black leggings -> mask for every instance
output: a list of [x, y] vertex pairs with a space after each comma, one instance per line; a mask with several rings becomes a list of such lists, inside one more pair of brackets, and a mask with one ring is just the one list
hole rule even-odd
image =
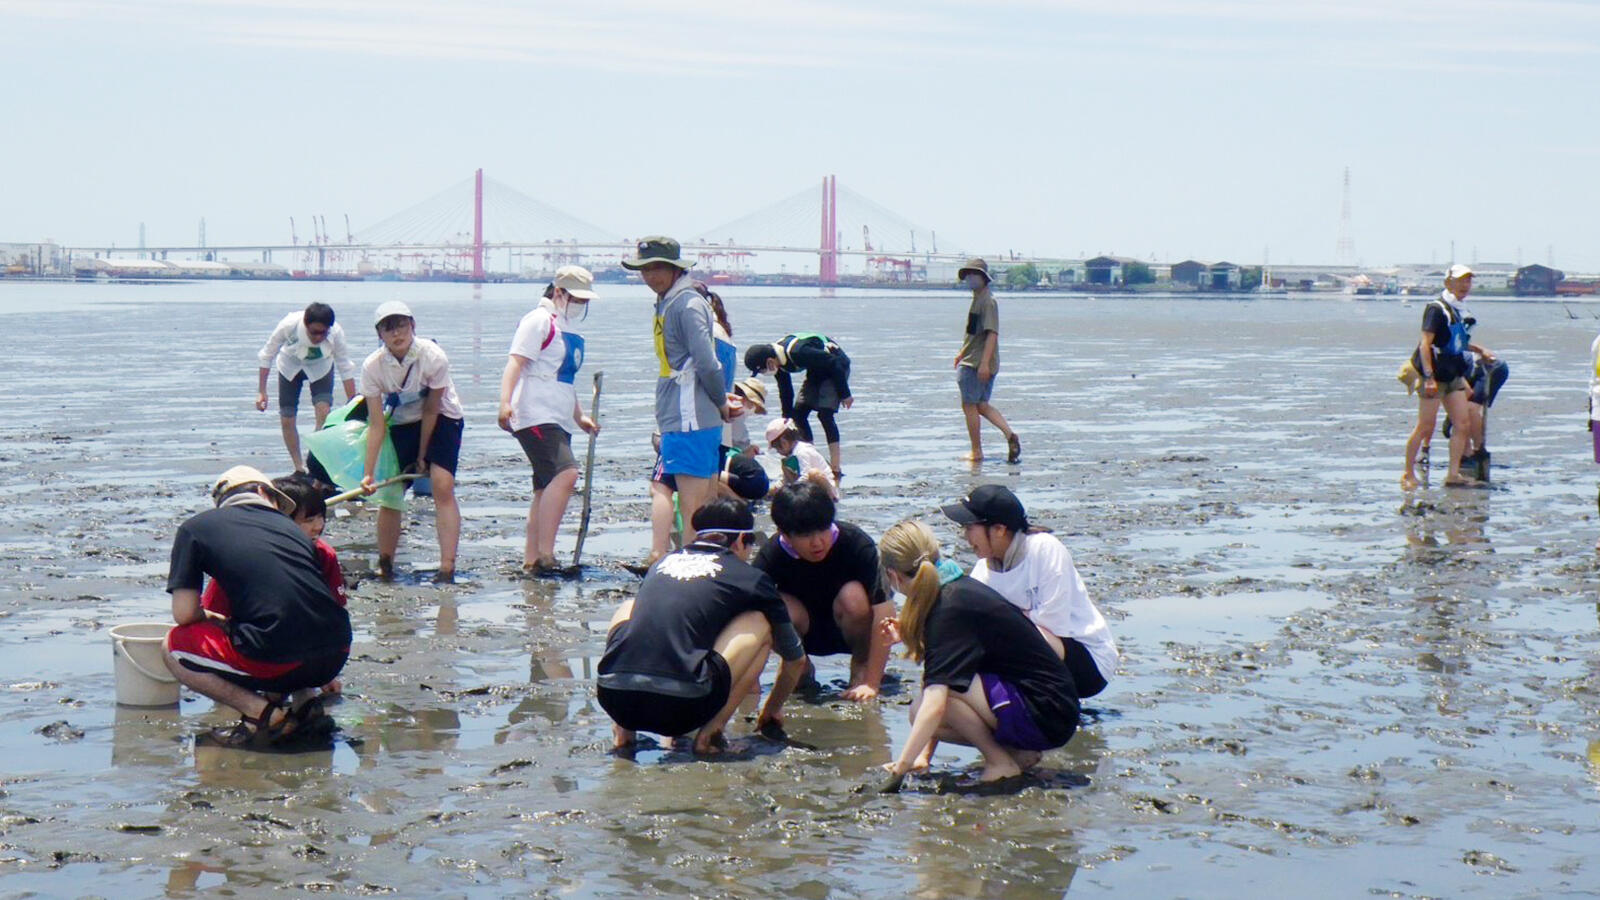
[[836, 410], [816, 410], [803, 403], [797, 403], [793, 409], [795, 425], [801, 439], [809, 443], [813, 443], [813, 435], [809, 423], [809, 418], [812, 412], [816, 412], [818, 420], [822, 428], [828, 444], [836, 444], [841, 441], [836, 421]]

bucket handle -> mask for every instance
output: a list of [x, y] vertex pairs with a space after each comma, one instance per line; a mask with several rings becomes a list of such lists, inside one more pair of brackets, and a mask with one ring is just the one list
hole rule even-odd
[[115, 647], [125, 658], [134, 669], [147, 678], [155, 682], [168, 684], [177, 683], [176, 677], [167, 672], [157, 674], [149, 671], [130, 653], [125, 648], [126, 639], [119, 637], [115, 639]]

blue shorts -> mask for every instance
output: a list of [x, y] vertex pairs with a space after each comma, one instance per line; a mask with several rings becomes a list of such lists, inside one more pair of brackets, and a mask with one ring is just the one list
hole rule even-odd
[[715, 477], [721, 470], [720, 440], [722, 429], [720, 425], [691, 432], [671, 432], [662, 434], [661, 451], [663, 474], [705, 478]]
[[990, 399], [997, 374], [991, 376], [987, 382], [981, 381], [975, 368], [961, 365], [958, 369], [958, 382], [962, 403], [973, 404], [987, 403]]

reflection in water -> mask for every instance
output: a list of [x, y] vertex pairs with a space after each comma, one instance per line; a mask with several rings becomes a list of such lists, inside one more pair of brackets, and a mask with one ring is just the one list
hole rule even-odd
[[116, 706], [112, 726], [111, 765], [119, 767], [146, 766], [174, 768], [182, 764], [184, 753], [181, 738], [183, 731], [183, 716], [178, 708], [156, 709], [138, 709]]

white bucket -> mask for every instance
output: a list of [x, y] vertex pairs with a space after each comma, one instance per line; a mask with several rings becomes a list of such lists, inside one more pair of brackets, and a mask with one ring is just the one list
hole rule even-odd
[[165, 637], [174, 626], [169, 623], [146, 623], [119, 624], [110, 629], [113, 647], [117, 705], [133, 707], [171, 707], [178, 705], [180, 688], [176, 678], [168, 671], [163, 659]]

